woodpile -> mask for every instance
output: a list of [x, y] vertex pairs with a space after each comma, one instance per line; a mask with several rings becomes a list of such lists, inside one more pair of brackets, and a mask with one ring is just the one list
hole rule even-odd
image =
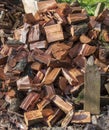
[[[1, 111], [8, 109], [19, 113], [24, 115], [24, 119], [27, 126], [30, 126], [41, 122], [44, 125], [51, 127], [55, 125], [59, 122], [59, 126], [65, 127], [70, 124], [77, 123], [91, 123], [91, 114], [100, 114], [100, 98], [102, 94], [108, 95], [109, 93], [108, 67], [109, 61], [109, 48], [108, 50], [109, 42], [109, 11], [107, 8], [101, 13], [97, 16], [88, 16], [87, 12], [83, 9], [77, 4], [70, 5], [66, 3], [58, 3], [54, 0], [37, 2], [38, 10], [34, 16], [32, 13], [24, 14], [23, 20], [25, 22], [22, 26], [21, 17], [24, 12], [21, 6], [17, 6], [6, 0], [6, 2], [0, 2], [0, 8], [1, 12], [0, 17], [0, 34], [1, 38], [0, 59], [0, 106]], [[102, 74], [106, 75], [105, 76], [105, 83], [103, 79], [103, 84], [100, 84]], [[17, 105], [13, 107], [10, 106], [13, 102], [13, 99], [15, 99]], [[84, 99], [79, 100], [80, 94], [84, 95]], [[79, 104], [81, 106], [82, 103], [82, 108], [78, 108]]]

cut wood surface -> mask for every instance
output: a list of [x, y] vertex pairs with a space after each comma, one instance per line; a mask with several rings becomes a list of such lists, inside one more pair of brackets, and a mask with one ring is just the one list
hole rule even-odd
[[[64, 129], [72, 129], [80, 124], [83, 129], [88, 129], [93, 123], [91, 120], [92, 114], [97, 114], [98, 122], [105, 118], [107, 112], [103, 115], [105, 110], [108, 110], [109, 94], [109, 44], [109, 10], [105, 8], [102, 12], [102, 2], [99, 7], [95, 12], [95, 16], [89, 16], [86, 10], [80, 6], [77, 1], [70, 4], [63, 2], [59, 3], [54, 0], [46, 0], [42, 1], [30, 0], [19, 0], [15, 1], [11, 0], [0, 1], [0, 72], [0, 129], [9, 129], [6, 127], [10, 126], [10, 129], [23, 129], [25, 130], [34, 128], [41, 129], [48, 127], [54, 127], [56, 129], [61, 126]], [[88, 123], [86, 128], [84, 123]], [[53, 128], [46, 128], [51, 129]]]

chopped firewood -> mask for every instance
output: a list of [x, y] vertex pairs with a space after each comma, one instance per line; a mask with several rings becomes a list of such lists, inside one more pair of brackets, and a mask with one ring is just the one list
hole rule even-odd
[[99, 31], [94, 30], [90, 30], [88, 33], [88, 36], [89, 38], [94, 40], [98, 38], [97, 37], [99, 36]]
[[95, 62], [95, 63], [98, 67], [100, 69], [104, 71], [105, 72], [109, 71], [108, 70], [108, 65], [107, 65], [99, 60], [99, 59], [96, 58], [94, 62]]
[[71, 9], [69, 5], [70, 4], [64, 3], [59, 3], [57, 4], [58, 8], [57, 7], [56, 11], [60, 16], [67, 16], [70, 12], [71, 14]]
[[59, 109], [58, 109], [53, 113], [55, 114], [50, 115], [46, 121], [47, 125], [50, 127], [51, 127], [63, 116], [63, 112]]
[[109, 34], [108, 30], [103, 29], [100, 34], [100, 38], [98, 38], [104, 42], [108, 42], [109, 44]]
[[54, 69], [50, 71], [52, 72], [49, 72], [44, 81], [44, 84], [50, 84], [54, 82], [61, 70], [61, 68], [54, 68]]
[[14, 35], [14, 39], [16, 40], [20, 40], [22, 29], [23, 31], [23, 27], [21, 27], [16, 29], [15, 28]]
[[42, 65], [42, 64], [36, 61], [37, 62], [32, 63], [31, 67], [33, 70], [37, 70], [37, 71], [41, 69]]
[[34, 17], [32, 13], [27, 13], [29, 14], [25, 14], [24, 17], [24, 22], [29, 24], [33, 24], [36, 23], [36, 19]]
[[63, 68], [62, 71], [62, 72], [64, 76], [68, 81], [70, 85], [76, 85], [78, 82], [78, 80], [72, 77], [72, 76], [67, 69]]
[[86, 44], [87, 44], [91, 42], [91, 39], [84, 34], [83, 33], [80, 37], [80, 42]]
[[71, 26], [71, 31], [72, 37], [77, 36], [83, 35], [82, 34], [87, 32], [88, 30], [88, 25], [85, 23], [82, 24], [74, 25]]
[[[85, 72], [86, 71], [84, 75], [85, 75], [85, 80], [84, 87], [85, 85], [84, 96], [84, 110], [87, 111], [88, 111], [92, 114], [99, 114], [100, 112], [100, 82], [101, 84], [100, 79], [101, 81], [100, 77], [100, 73], [97, 66], [95, 65], [94, 64], [93, 57], [90, 57], [88, 60], [86, 67], [86, 68]], [[93, 83], [92, 81], [93, 78]], [[95, 91], [96, 93], [93, 92]]]
[[43, 1], [37, 2], [39, 12], [46, 12], [47, 10], [54, 9], [57, 7], [57, 4], [55, 0], [47, 0]]
[[29, 31], [30, 25], [31, 24], [27, 24], [25, 23], [21, 33], [20, 42], [25, 43], [27, 42], [27, 35]]
[[70, 89], [70, 87], [69, 87], [67, 79], [64, 77], [59, 77], [59, 87], [64, 93], [68, 93]]
[[91, 121], [91, 117], [90, 112], [87, 112], [81, 111], [79, 112], [75, 112], [73, 117], [71, 123], [90, 123]]
[[37, 41], [40, 39], [40, 31], [39, 24], [35, 24], [37, 25], [32, 26], [29, 31], [28, 36], [28, 41], [29, 43]]
[[37, 48], [32, 52], [31, 56], [32, 54], [33, 59], [35, 59], [35, 60], [45, 64], [48, 64], [51, 59], [52, 59], [51, 56], [45, 53], [43, 53], [45, 52]]
[[52, 49], [52, 54], [54, 57], [55, 58], [58, 60], [61, 60], [65, 58], [68, 52], [68, 50], [71, 48], [69, 46], [63, 43], [64, 44], [60, 43], [53, 43], [55, 44], [51, 45]]
[[44, 118], [45, 116], [45, 118], [49, 117], [49, 116], [54, 114], [54, 110], [50, 108], [46, 108], [42, 110], [42, 114]]
[[38, 103], [39, 95], [39, 94], [34, 92], [30, 92], [32, 93], [29, 93], [25, 99], [23, 101], [20, 106], [20, 108], [21, 108], [26, 111], [29, 109], [30, 109], [31, 105], [33, 106], [34, 103], [34, 106], [37, 101]]
[[[74, 69], [71, 69], [69, 70], [69, 73], [74, 80], [74, 83], [71, 84], [76, 84], [77, 85], [77, 84], [80, 84], [84, 82], [84, 76], [83, 73], [78, 69], [75, 68]], [[76, 84], [76, 83], [78, 83]]]
[[61, 98], [57, 95], [55, 95], [55, 96], [52, 100], [59, 108], [67, 114], [70, 110], [72, 110], [73, 107], [72, 106], [70, 103], [66, 102]]
[[49, 99], [45, 97], [42, 101], [37, 104], [37, 106], [39, 110], [43, 110], [49, 103], [50, 105], [50, 99]]
[[46, 97], [50, 98], [48, 99], [52, 99], [52, 98], [55, 94], [55, 90], [53, 85], [52, 84], [50, 85], [46, 85], [45, 88], [47, 95]]
[[42, 112], [39, 110], [32, 110], [34, 111], [25, 112], [24, 114], [24, 118], [27, 126], [29, 126], [35, 123], [40, 122], [42, 121], [43, 117]]
[[86, 15], [79, 13], [75, 13], [73, 14], [69, 14], [67, 19], [68, 19], [69, 24], [74, 23], [79, 23], [87, 21], [88, 19], [87, 15]]
[[63, 120], [61, 124], [61, 127], [65, 127], [68, 126], [68, 125], [72, 119], [72, 118], [74, 115], [74, 110], [70, 110], [72, 111], [69, 111], [65, 118]]
[[82, 8], [79, 6], [77, 7], [71, 7], [72, 13], [81, 13], [82, 12]]
[[63, 40], [64, 38], [62, 28], [60, 24], [53, 24], [55, 25], [45, 26], [44, 28], [45, 30], [48, 43], [60, 40]]
[[39, 70], [33, 80], [33, 82], [37, 84], [40, 83], [41, 83], [42, 79], [43, 81], [44, 75], [43, 71], [40, 70], [40, 72]]
[[43, 49], [47, 48], [47, 41], [45, 40], [43, 41], [38, 41], [30, 44], [29, 47], [30, 45], [30, 50], [34, 50], [36, 48], [42, 49], [45, 48]]
[[30, 85], [30, 81], [29, 76], [24, 76], [26, 77], [21, 78], [18, 80], [17, 81], [17, 86], [19, 91], [19, 87], [23, 85], [26, 85], [24, 86], [29, 85]]
[[87, 44], [83, 44], [81, 50], [79, 54], [83, 56], [88, 56], [92, 54], [94, 54], [95, 50], [96, 52], [97, 47], [96, 46], [92, 46]]
[[98, 57], [100, 61], [106, 64], [108, 64], [109, 62], [109, 49], [104, 47], [105, 48], [101, 47], [100, 46], [99, 51]]
[[80, 55], [79, 55], [75, 58], [74, 58], [73, 62], [75, 63], [73, 64], [77, 64], [75, 65], [82, 69], [84, 69], [86, 62], [86, 58]]
[[76, 43], [78, 44], [74, 45], [74, 47], [69, 50], [69, 56], [72, 58], [76, 57], [80, 51], [82, 46], [82, 44], [80, 43]]

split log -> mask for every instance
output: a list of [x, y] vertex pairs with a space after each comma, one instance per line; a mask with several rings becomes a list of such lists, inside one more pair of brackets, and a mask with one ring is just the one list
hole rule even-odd
[[28, 36], [28, 41], [29, 43], [38, 41], [40, 38], [40, 29], [39, 24], [35, 24], [37, 25], [32, 26], [29, 31]]
[[51, 45], [52, 50], [52, 54], [54, 57], [55, 58], [58, 60], [61, 60], [65, 58], [68, 52], [68, 50], [71, 48], [69, 46], [63, 43], [53, 43], [55, 44]]
[[78, 112], [75, 112], [73, 117], [71, 123], [82, 123], [80, 124], [85, 123], [90, 123], [91, 121], [91, 117], [90, 112], [87, 112], [82, 111]]
[[89, 55], [94, 54], [95, 50], [96, 52], [97, 47], [96, 46], [92, 46], [87, 44], [83, 44], [81, 50], [79, 54], [83, 56], [91, 56]]
[[54, 114], [49, 116], [46, 122], [49, 127], [51, 127], [63, 116], [63, 112], [59, 109], [57, 109]]
[[27, 126], [29, 126], [35, 123], [40, 122], [42, 121], [43, 117], [42, 112], [39, 110], [35, 110], [33, 111], [25, 112], [24, 114], [24, 118]]
[[49, 26], [45, 26], [44, 28], [45, 30], [48, 43], [50, 43], [56, 41], [63, 40], [64, 38], [62, 28], [60, 24], [56, 24]]
[[71, 104], [66, 102], [61, 98], [57, 95], [55, 95], [55, 96], [52, 100], [59, 108], [67, 114], [71, 109], [72, 111], [72, 107], [73, 108]]
[[71, 121], [74, 115], [74, 110], [70, 110], [72, 111], [69, 111], [65, 118], [63, 120], [61, 124], [61, 127], [65, 127], [68, 126], [68, 125]]
[[44, 84], [50, 84], [54, 82], [61, 70], [61, 68], [54, 68], [54, 69], [50, 71], [52, 72], [49, 72], [44, 81]]
[[91, 42], [91, 39], [84, 34], [83, 33], [80, 37], [80, 42], [86, 44], [87, 44]]
[[17, 87], [18, 91], [21, 87], [21, 86], [25, 86], [26, 88], [26, 85], [30, 85], [30, 81], [29, 76], [24, 76], [26, 77], [23, 77], [18, 80], [17, 80], [16, 84], [17, 82], [17, 85], [18, 89]]
[[38, 71], [41, 69], [42, 65], [42, 64], [36, 61], [37, 62], [32, 63], [31, 66], [32, 69]]
[[73, 14], [69, 14], [67, 19], [68, 19], [69, 24], [72, 24], [73, 22], [73, 24], [77, 23], [86, 22], [88, 21], [88, 19], [87, 15], [86, 15], [79, 13], [75, 13]]
[[71, 33], [73, 37], [75, 36], [79, 36], [83, 34], [83, 33], [87, 33], [87, 32], [89, 28], [87, 24], [85, 23], [81, 24], [83, 23], [76, 25], [72, 25], [71, 28]]
[[48, 10], [55, 9], [57, 6], [57, 4], [55, 0], [47, 0], [43, 1], [37, 2], [39, 12], [46, 12]]
[[36, 102], [38, 102], [39, 96], [39, 94], [34, 92], [30, 92], [32, 93], [29, 93], [25, 99], [23, 101], [20, 106], [20, 108], [21, 108], [26, 111], [29, 110], [31, 110], [31, 106], [33, 106], [32, 110], [34, 107]]
[[47, 47], [47, 41], [45, 40], [43, 41], [39, 41], [29, 44], [30, 48], [30, 50], [33, 50], [37, 48], [42, 49], [48, 48]]

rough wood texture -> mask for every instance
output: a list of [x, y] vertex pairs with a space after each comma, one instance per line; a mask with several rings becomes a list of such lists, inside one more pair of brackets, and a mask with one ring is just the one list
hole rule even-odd
[[39, 110], [35, 110], [33, 111], [25, 112], [24, 114], [24, 118], [27, 126], [29, 126], [35, 123], [40, 122], [42, 121], [43, 117], [42, 112]]
[[35, 24], [37, 25], [32, 26], [29, 31], [28, 36], [28, 41], [29, 43], [37, 41], [40, 39], [40, 31], [39, 24]]
[[68, 53], [68, 51], [70, 48], [71, 47], [67, 45], [63, 43], [64, 44], [60, 43], [56, 43], [52, 45], [51, 44], [52, 49], [52, 53], [54, 57], [58, 60], [66, 59], [65, 58]]
[[51, 70], [50, 74], [49, 72], [44, 81], [44, 84], [50, 84], [54, 82], [58, 75], [61, 70], [61, 68], [53, 68], [55, 69]]
[[53, 41], [63, 40], [64, 38], [62, 29], [61, 24], [55, 24], [53, 25], [44, 27], [45, 30], [48, 43], [55, 42]]
[[68, 20], [69, 24], [74, 23], [78, 23], [83, 22], [88, 20], [88, 19], [87, 15], [86, 15], [79, 13], [75, 13], [73, 14], [69, 14], [68, 16]]
[[44, 12], [50, 9], [55, 9], [57, 6], [57, 4], [55, 0], [47, 0], [38, 2], [37, 1], [38, 9], [40, 12]]
[[30, 107], [34, 104], [35, 106], [35, 104], [38, 100], [39, 98], [39, 94], [37, 93], [32, 92], [30, 93], [29, 93], [25, 99], [23, 101], [20, 106], [20, 108], [21, 108], [26, 111], [29, 109], [30, 111]]
[[63, 120], [61, 124], [61, 127], [65, 127], [68, 126], [68, 125], [72, 119], [74, 114], [74, 110], [70, 110], [72, 111], [69, 111], [65, 118]]
[[100, 77], [100, 73], [97, 67], [97, 66], [92, 63], [91, 64], [93, 65], [87, 64], [86, 67], [85, 79], [84, 79], [85, 81], [84, 86], [85, 84], [84, 97], [84, 110], [87, 111], [88, 111], [92, 114], [99, 114], [100, 112], [100, 87], [101, 87], [100, 85], [101, 81]]
[[73, 117], [71, 123], [90, 123], [91, 121], [91, 117], [90, 112], [87, 112], [81, 111], [79, 112], [75, 112]]
[[43, 49], [47, 48], [47, 41], [45, 40], [43, 41], [38, 41], [30, 44], [29, 47], [30, 45], [30, 50], [34, 50], [36, 48], [42, 49], [45, 48]]
[[71, 109], [72, 111], [72, 105], [71, 104], [66, 102], [61, 98], [57, 95], [53, 98], [53, 101], [60, 109], [66, 113], [68, 113]]

